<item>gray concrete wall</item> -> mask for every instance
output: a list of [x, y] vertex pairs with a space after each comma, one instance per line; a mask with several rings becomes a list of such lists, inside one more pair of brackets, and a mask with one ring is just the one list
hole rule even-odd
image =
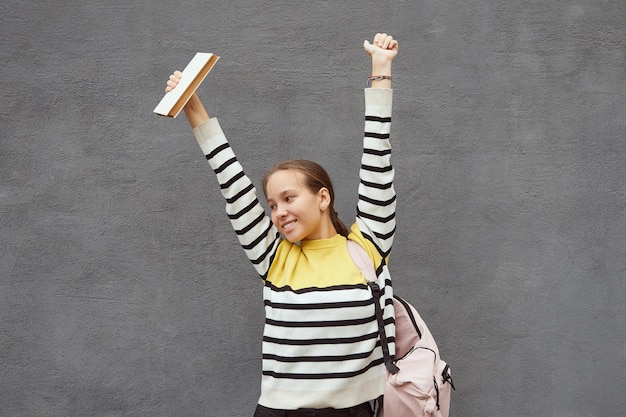
[[395, 67], [394, 140], [399, 229], [391, 266], [397, 290], [418, 306], [452, 366], [457, 386], [452, 405], [452, 416], [619, 416], [626, 410], [625, 379], [626, 163], [626, 3], [618, 0], [458, 1], [335, 2], [251, 1], [46, 1], [3, 1], [0, 23], [1, 98], [0, 110], [0, 416], [251, 416], [260, 381], [261, 289], [228, 224], [215, 181], [183, 118], [168, 120], [152, 115], [170, 71], [185, 64], [196, 51], [211, 51], [223, 57], [200, 90], [212, 114], [218, 116], [249, 175], [257, 180], [271, 163], [294, 156], [318, 160], [333, 174], [339, 194], [338, 209], [346, 220], [354, 215], [363, 105], [361, 92], [370, 69], [361, 42], [380, 29], [395, 34], [402, 46]]

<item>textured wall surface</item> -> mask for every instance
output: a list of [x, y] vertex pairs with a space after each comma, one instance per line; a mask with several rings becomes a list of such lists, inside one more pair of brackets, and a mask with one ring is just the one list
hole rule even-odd
[[619, 416], [626, 410], [626, 346], [626, 166], [626, 2], [619, 0], [489, 0], [393, 1], [189, 1], [4, 1], [0, 18], [0, 60], [2, 67], [0, 114], [0, 416], [251, 416], [260, 390], [261, 286], [231, 231], [215, 181], [183, 117], [171, 121], [151, 114], [171, 70], [184, 66], [196, 51], [211, 51], [222, 57], [199, 91], [212, 115], [218, 116], [248, 174], [256, 181], [272, 163], [297, 156], [322, 162], [335, 178], [340, 215], [347, 221], [354, 217], [365, 82], [370, 64], [360, 45], [377, 31], [389, 31], [402, 42], [394, 70], [394, 150], [399, 226], [391, 266], [396, 290], [417, 305], [452, 366], [457, 388], [452, 401], [452, 416]]

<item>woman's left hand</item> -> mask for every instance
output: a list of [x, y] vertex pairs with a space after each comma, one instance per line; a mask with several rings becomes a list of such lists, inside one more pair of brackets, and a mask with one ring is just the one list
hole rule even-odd
[[372, 43], [366, 40], [364, 42], [364, 49], [373, 59], [392, 60], [398, 55], [398, 41], [393, 38], [393, 36], [383, 33], [377, 33], [374, 38]]

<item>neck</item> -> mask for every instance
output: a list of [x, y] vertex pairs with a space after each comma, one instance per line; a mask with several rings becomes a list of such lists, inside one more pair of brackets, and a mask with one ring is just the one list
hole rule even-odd
[[326, 239], [331, 238], [337, 235], [338, 233], [331, 221], [330, 218], [325, 218], [320, 224], [319, 231], [316, 235], [314, 240], [321, 239]]

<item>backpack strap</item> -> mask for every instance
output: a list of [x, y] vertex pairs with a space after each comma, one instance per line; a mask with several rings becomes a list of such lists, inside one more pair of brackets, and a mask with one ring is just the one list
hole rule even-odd
[[348, 250], [354, 262], [360, 271], [364, 276], [368, 282], [377, 282], [377, 275], [371, 260], [368, 255], [364, 248], [362, 247], [356, 242], [352, 240], [347, 240], [347, 244]]
[[381, 290], [376, 281], [377, 277], [374, 267], [369, 257], [363, 248], [357, 243], [349, 239], [347, 242], [349, 252], [354, 262], [360, 271], [365, 277], [371, 290], [373, 296], [376, 316], [378, 324], [381, 347], [383, 352], [383, 356], [386, 368], [391, 374], [395, 374], [400, 370], [391, 359], [385, 328], [383, 315], [380, 303]]

